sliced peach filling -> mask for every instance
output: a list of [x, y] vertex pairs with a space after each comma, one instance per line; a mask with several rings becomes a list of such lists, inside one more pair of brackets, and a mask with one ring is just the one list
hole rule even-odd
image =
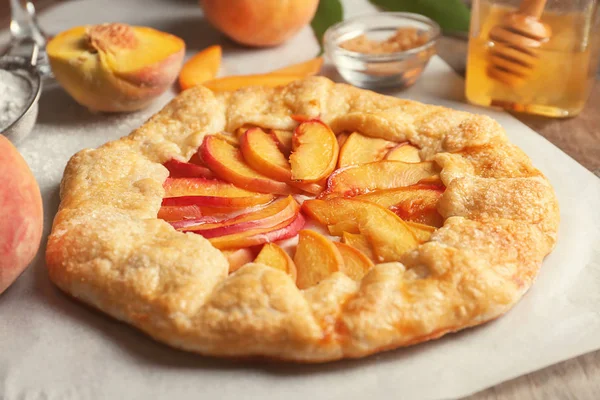
[[[163, 184], [165, 193], [158, 217], [168, 222], [177, 230], [202, 235], [226, 256], [232, 273], [252, 262], [276, 269], [287, 275], [302, 289], [315, 285], [337, 272], [360, 281], [376, 263], [401, 260], [402, 255], [429, 240], [435, 229], [443, 225], [443, 219], [436, 209], [445, 188], [439, 179], [439, 168], [434, 162], [421, 160], [418, 148], [406, 142], [400, 143], [365, 136], [358, 132], [342, 132], [336, 135], [323, 121], [302, 116], [293, 116], [298, 126], [292, 131], [245, 125], [239, 127], [233, 133], [221, 132], [207, 136], [195, 155], [187, 162], [173, 159], [164, 163], [170, 175]], [[329, 235], [305, 228], [306, 221], [322, 226]]]

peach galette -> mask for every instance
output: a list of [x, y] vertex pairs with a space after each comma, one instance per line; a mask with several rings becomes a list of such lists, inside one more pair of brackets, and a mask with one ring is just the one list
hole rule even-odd
[[551, 185], [520, 150], [509, 143], [500, 125], [486, 117], [376, 94], [316, 77], [277, 88], [254, 87], [232, 92], [214, 93], [200, 86], [184, 92], [131, 135], [93, 150], [83, 150], [69, 161], [61, 186], [61, 204], [47, 246], [47, 261], [51, 279], [64, 291], [174, 347], [204, 354], [235, 357], [259, 356], [307, 362], [319, 362], [366, 355], [435, 338], [498, 317], [515, 304], [532, 284], [542, 261], [555, 245], [559, 209]]

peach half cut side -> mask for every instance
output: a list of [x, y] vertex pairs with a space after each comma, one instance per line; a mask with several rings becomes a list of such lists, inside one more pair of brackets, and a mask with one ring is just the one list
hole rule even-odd
[[284, 182], [279, 182], [259, 173], [250, 167], [245, 161], [239, 148], [216, 136], [210, 135], [205, 138], [200, 148], [200, 155], [203, 161], [213, 172], [216, 176], [241, 188], [261, 193], [287, 195], [292, 192], [290, 187]]
[[54, 76], [63, 88], [80, 104], [92, 110], [108, 112], [127, 112], [142, 109], [169, 88], [175, 80], [180, 70], [185, 50], [185, 42], [176, 36], [147, 27], [135, 26], [117, 23], [74, 27], [53, 37], [49, 42], [46, 50]]

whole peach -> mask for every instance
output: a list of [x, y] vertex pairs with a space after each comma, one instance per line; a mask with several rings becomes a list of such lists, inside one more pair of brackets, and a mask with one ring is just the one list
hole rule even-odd
[[220, 0], [199, 0], [206, 18], [218, 29], [235, 41], [249, 46], [264, 47], [279, 45], [292, 37], [303, 27], [310, 22], [316, 11], [319, 1], [315, 0], [230, 0], [226, 1]]
[[4, 136], [0, 135], [0, 175], [1, 179], [0, 192], [0, 294], [21, 275], [36, 254], [39, 248], [43, 229], [43, 214], [42, 201], [39, 187], [27, 164], [15, 147]]

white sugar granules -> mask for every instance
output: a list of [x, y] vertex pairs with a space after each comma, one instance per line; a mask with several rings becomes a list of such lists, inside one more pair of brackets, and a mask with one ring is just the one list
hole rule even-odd
[[16, 120], [26, 108], [29, 102], [31, 94], [31, 88], [27, 80], [9, 71], [0, 69], [0, 132], [2, 132]]

